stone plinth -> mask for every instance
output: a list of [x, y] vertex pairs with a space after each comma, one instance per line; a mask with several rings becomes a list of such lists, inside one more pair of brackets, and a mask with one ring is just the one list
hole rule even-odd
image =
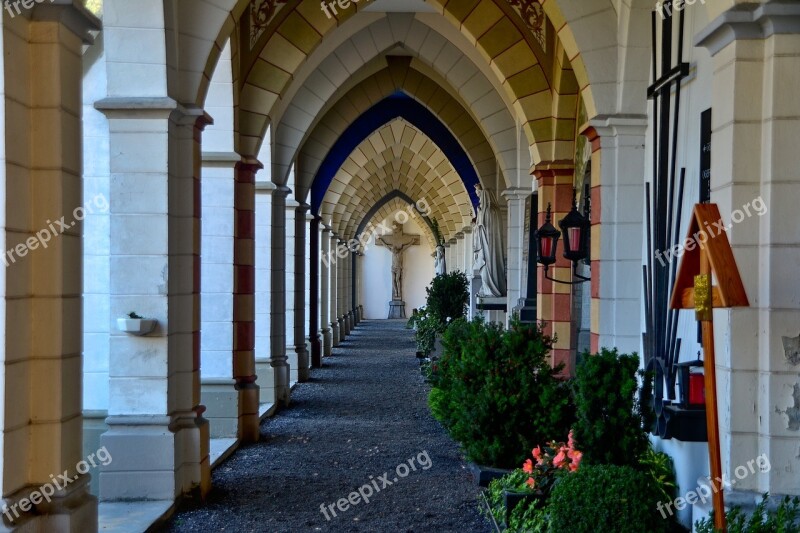
[[388, 319], [399, 319], [406, 318], [405, 309], [405, 302], [402, 300], [393, 300], [390, 302], [390, 306]]

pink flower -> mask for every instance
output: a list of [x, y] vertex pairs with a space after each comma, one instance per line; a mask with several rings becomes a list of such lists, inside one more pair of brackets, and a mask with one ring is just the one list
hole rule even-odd
[[568, 435], [568, 445], [570, 449], [574, 449], [575, 448], [574, 431], [575, 430], [570, 430], [569, 434]]
[[557, 455], [553, 458], [553, 466], [557, 468], [561, 468], [561, 467], [566, 465], [567, 457], [565, 448], [562, 448]]
[[542, 454], [540, 446], [537, 446], [536, 448], [532, 450], [532, 454], [535, 459], [537, 460], [537, 465], [541, 465], [543, 460], [542, 458]]
[[531, 460], [527, 459], [524, 464], [522, 468], [524, 472], [528, 473], [532, 473], [533, 471], [533, 465]]
[[526, 482], [526, 483], [530, 488], [534, 488], [535, 484], [535, 481], [533, 477], [530, 477]]

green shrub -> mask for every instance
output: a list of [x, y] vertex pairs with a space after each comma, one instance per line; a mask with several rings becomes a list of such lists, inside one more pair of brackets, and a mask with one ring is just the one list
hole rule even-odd
[[[768, 494], [764, 494], [761, 501], [755, 508], [753, 514], [748, 517], [740, 507], [735, 507], [726, 513], [727, 533], [797, 533], [800, 529], [800, 498], [795, 497], [790, 499], [787, 495], [775, 510], [767, 510]], [[713, 512], [712, 517], [698, 521], [695, 525], [695, 533], [720, 533], [713, 525]]]
[[549, 354], [554, 341], [539, 326], [522, 324], [515, 318], [506, 332], [498, 324], [488, 324], [480, 317], [470, 322], [458, 319], [446, 330], [443, 340], [444, 352], [432, 381], [431, 405], [433, 413], [455, 440], [461, 443], [468, 458], [476, 463], [505, 468], [518, 467], [529, 455], [532, 447], [568, 433], [575, 417], [568, 386], [557, 377], [563, 367], [551, 368]]
[[421, 308], [409, 319], [407, 327], [415, 327], [415, 339], [417, 350], [427, 356], [434, 350], [436, 337], [439, 332], [443, 329], [442, 325], [435, 316], [430, 313], [427, 308]]
[[590, 533], [603, 532], [626, 533], [662, 533], [668, 531], [669, 522], [663, 519], [657, 511], [657, 504], [660, 500], [660, 491], [655, 488], [649, 475], [627, 466], [603, 465], [583, 465], [576, 472], [560, 478], [555, 484], [546, 508], [549, 525], [548, 533]]
[[638, 383], [637, 378], [639, 363], [637, 355], [618, 354], [617, 350], [603, 349], [601, 353], [586, 358], [578, 368], [574, 385], [577, 421], [574, 427], [578, 447], [583, 451], [585, 464], [603, 464], [639, 466], [639, 459], [649, 447], [640, 405], [637, 399]]
[[427, 294], [426, 307], [427, 312], [436, 319], [441, 326], [440, 333], [444, 328], [449, 322], [465, 316], [469, 301], [468, 281], [466, 275], [458, 270], [442, 275], [437, 275], [426, 289]]

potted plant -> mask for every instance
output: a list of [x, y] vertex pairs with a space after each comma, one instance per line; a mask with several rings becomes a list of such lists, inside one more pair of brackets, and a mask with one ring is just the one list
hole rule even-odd
[[152, 319], [148, 319], [141, 316], [134, 312], [131, 312], [125, 317], [117, 319], [117, 326], [120, 331], [139, 336], [147, 335], [154, 330], [158, 320]]

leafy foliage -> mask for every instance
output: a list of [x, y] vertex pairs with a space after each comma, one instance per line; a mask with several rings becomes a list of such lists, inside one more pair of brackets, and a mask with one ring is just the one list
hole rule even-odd
[[[797, 533], [800, 529], [800, 498], [786, 496], [775, 510], [767, 510], [768, 494], [764, 494], [761, 501], [755, 508], [753, 514], [748, 517], [739, 506], [735, 507], [726, 513], [728, 533]], [[713, 511], [711, 518], [704, 519], [695, 523], [695, 533], [721, 533], [718, 529], [713, 527]]]
[[[491, 481], [486, 493], [491, 513], [497, 522], [501, 523], [505, 521], [504, 491], [533, 494], [535, 490], [530, 488], [527, 481], [530, 475], [519, 468], [504, 476]], [[514, 508], [507, 522], [507, 532], [532, 533], [546, 533], [546, 524], [543, 500], [539, 499], [534, 499], [527, 502], [522, 502]]]
[[640, 459], [641, 470], [649, 474], [660, 493], [660, 501], [672, 501], [675, 497], [675, 493], [677, 488], [673, 463], [671, 457], [667, 454], [663, 452], [657, 452], [649, 446]]
[[647, 473], [637, 471], [628, 466], [604, 465], [585, 465], [570, 475], [562, 476], [555, 484], [546, 508], [549, 533], [594, 533], [598, 531], [620, 533], [662, 533], [668, 531], [670, 523], [663, 519], [656, 509], [661, 495]]
[[544, 334], [540, 326], [523, 324], [515, 318], [506, 332], [498, 324], [488, 324], [480, 317], [470, 322], [458, 319], [446, 331], [443, 338], [444, 354], [431, 381], [434, 387], [429, 400], [433, 414], [444, 426], [453, 438], [462, 444], [468, 458], [477, 463], [510, 469], [520, 464], [530, 453], [531, 447], [557, 435], [566, 435], [575, 419], [568, 386], [557, 377], [563, 367], [551, 368], [549, 355], [554, 339]]
[[578, 419], [574, 427], [576, 440], [584, 453], [586, 464], [601, 464], [639, 466], [639, 459], [649, 447], [640, 405], [637, 399], [638, 382], [637, 377], [639, 362], [637, 355], [620, 355], [616, 349], [612, 350], [603, 349], [600, 353], [587, 358], [578, 368], [575, 383], [575, 400]]
[[437, 333], [443, 329], [442, 325], [435, 316], [432, 315], [426, 308], [422, 308], [412, 315], [406, 327], [411, 327], [415, 328], [415, 341], [417, 346], [417, 350], [427, 356], [434, 350]]

